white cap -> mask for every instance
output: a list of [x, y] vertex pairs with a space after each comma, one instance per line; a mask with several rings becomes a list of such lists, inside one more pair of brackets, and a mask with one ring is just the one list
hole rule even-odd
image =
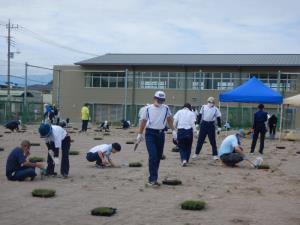
[[214, 103], [215, 102], [215, 98], [213, 97], [209, 97], [207, 100], [207, 102], [213, 102]]
[[154, 97], [158, 98], [159, 99], [166, 99], [166, 94], [162, 91], [156, 91]]

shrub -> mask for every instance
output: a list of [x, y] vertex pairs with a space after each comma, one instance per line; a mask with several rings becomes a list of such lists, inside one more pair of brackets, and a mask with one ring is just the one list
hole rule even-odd
[[205, 208], [206, 204], [204, 201], [198, 201], [190, 200], [186, 200], [188, 201], [183, 201], [185, 202], [181, 203], [181, 208], [185, 210], [201, 210]]
[[181, 185], [182, 183], [182, 181], [176, 179], [170, 180], [168, 180], [166, 179], [161, 182], [165, 185], [173, 185], [173, 186], [177, 185]]
[[55, 190], [51, 189], [34, 189], [32, 192], [32, 196], [34, 197], [38, 197], [47, 198], [54, 197], [56, 192]]
[[116, 208], [104, 207], [99, 207], [97, 208], [96, 208], [92, 210], [91, 211], [91, 215], [96, 216], [111, 216], [115, 214], [117, 209]]
[[44, 162], [45, 161], [43, 157], [41, 157], [33, 156], [29, 158], [29, 161], [32, 163], [40, 162]]
[[129, 167], [142, 167], [142, 163], [138, 162], [131, 162], [133, 163], [129, 163]]
[[69, 155], [79, 155], [81, 153], [78, 151], [69, 151]]

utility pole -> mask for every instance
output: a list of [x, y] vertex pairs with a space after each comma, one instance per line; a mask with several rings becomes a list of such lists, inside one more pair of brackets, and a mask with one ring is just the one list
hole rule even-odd
[[7, 92], [9, 107], [9, 115], [11, 112], [11, 102], [10, 85], [11, 85], [10, 78], [10, 60], [12, 56], [10, 48], [11, 46], [11, 29], [17, 29], [18, 27], [18, 25], [11, 24], [10, 20], [9, 20], [7, 25], [6, 23], [6, 27], [8, 31], [7, 41], [8, 45], [7, 56], [7, 86], [8, 84]]

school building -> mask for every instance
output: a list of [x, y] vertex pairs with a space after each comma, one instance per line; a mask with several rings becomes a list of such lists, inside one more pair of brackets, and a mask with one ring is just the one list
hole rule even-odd
[[[60, 105], [62, 118], [68, 117], [74, 122], [80, 122], [80, 109], [84, 103], [90, 103], [91, 118], [93, 122], [106, 121], [116, 122], [126, 118], [136, 124], [138, 109], [147, 103], [151, 103], [155, 90], [165, 90], [167, 97], [167, 102], [173, 113], [180, 108], [186, 101], [197, 107], [205, 104], [209, 95], [214, 97], [218, 100], [219, 93], [233, 89], [254, 76], [273, 89], [281, 93], [285, 98], [300, 93], [300, 54], [106, 54], [101, 56], [77, 62], [73, 65], [60, 65], [54, 66], [53, 103]], [[228, 113], [229, 122], [235, 127], [247, 127], [251, 126], [253, 114], [256, 110], [257, 104], [230, 103]], [[300, 108], [286, 107], [284, 111], [284, 127], [293, 128], [300, 128]], [[279, 113], [279, 107], [275, 105], [266, 105], [266, 110], [270, 113]], [[227, 104], [223, 103], [221, 107], [223, 123], [226, 119]]]

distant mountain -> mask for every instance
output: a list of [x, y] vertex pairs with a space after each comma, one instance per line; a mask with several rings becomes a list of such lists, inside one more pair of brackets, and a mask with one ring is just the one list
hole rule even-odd
[[45, 85], [41, 85], [37, 84], [28, 86], [28, 90], [36, 90], [40, 91], [44, 93], [50, 93], [52, 89], [53, 81], [50, 81], [49, 83]]
[[[30, 75], [29, 73], [28, 77], [28, 81], [27, 82], [28, 86], [37, 85], [48, 85], [48, 84], [51, 80], [52, 82], [53, 76], [52, 74], [34, 75]], [[12, 85], [13, 85], [17, 87], [24, 87], [25, 83], [25, 79], [24, 75], [11, 74], [11, 80], [10, 78]], [[6, 85], [7, 83], [7, 75], [4, 75], [0, 74], [0, 85]]]

